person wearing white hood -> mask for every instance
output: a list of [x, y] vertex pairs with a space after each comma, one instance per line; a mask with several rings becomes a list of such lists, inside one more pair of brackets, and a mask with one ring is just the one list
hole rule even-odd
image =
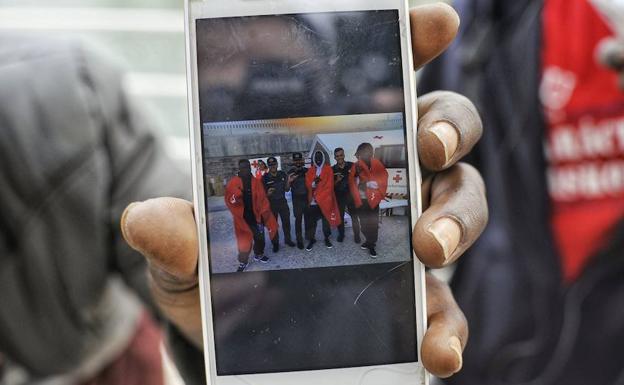
[[325, 237], [325, 244], [327, 248], [332, 248], [333, 246], [330, 240], [331, 228], [336, 227], [341, 223], [338, 206], [334, 191], [334, 174], [330, 165], [326, 163], [327, 156], [321, 151], [315, 151], [312, 156], [312, 165], [306, 174], [306, 186], [308, 190], [308, 200], [309, 204], [308, 213], [308, 220], [306, 223], [306, 232], [309, 242], [306, 248], [307, 252], [311, 250], [316, 241], [315, 236], [318, 219], [322, 219], [323, 233]]

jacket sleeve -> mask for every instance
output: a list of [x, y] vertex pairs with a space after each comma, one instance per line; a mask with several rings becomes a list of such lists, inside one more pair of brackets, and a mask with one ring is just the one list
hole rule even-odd
[[151, 303], [147, 282], [146, 262], [142, 256], [128, 247], [122, 239], [119, 224], [121, 213], [128, 203], [163, 195], [190, 197], [189, 180], [163, 152], [153, 131], [154, 121], [124, 90], [121, 73], [106, 60], [71, 41], [0, 35], [0, 179], [0, 281], [2, 288], [0, 292], [0, 351], [29, 372], [43, 377], [73, 370], [86, 356], [104, 343], [106, 331], [130, 321], [138, 306], [125, 304], [117, 299], [127, 298], [126, 291], [109, 291], [113, 284], [119, 288], [119, 277], [147, 303]]
[[92, 52], [82, 50], [83, 76], [88, 87], [87, 91], [93, 100], [92, 109], [102, 128], [101, 133], [110, 169], [109, 202], [109, 222], [111, 238], [113, 245], [110, 255], [110, 266], [120, 273], [126, 283], [147, 303], [152, 303], [147, 284], [146, 264], [144, 258], [128, 246], [122, 237], [119, 224], [122, 212], [128, 204], [157, 197], [168, 196], [190, 199], [191, 195], [190, 173], [184, 171], [179, 167], [165, 154], [162, 143], [157, 134], [158, 125], [153, 116], [147, 113], [146, 108], [131, 97], [124, 88], [122, 73], [115, 67]]

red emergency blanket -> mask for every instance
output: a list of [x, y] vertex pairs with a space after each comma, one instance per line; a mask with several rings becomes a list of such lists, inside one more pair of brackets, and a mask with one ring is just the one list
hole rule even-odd
[[380, 204], [381, 200], [385, 198], [387, 190], [388, 178], [388, 173], [384, 165], [378, 160], [372, 157], [370, 169], [368, 166], [362, 159], [352, 165], [352, 173], [349, 173], [349, 187], [356, 207], [361, 207], [363, 203], [358, 187], [358, 181], [355, 179], [359, 178], [359, 183], [377, 182], [377, 188], [366, 187], [366, 195], [368, 204], [371, 208], [375, 208]]
[[[247, 252], [251, 251], [253, 240], [253, 234], [244, 218], [243, 182], [240, 177], [235, 176], [227, 183], [225, 191], [225, 202], [233, 217], [235, 232], [238, 244], [239, 252]], [[261, 180], [257, 178], [251, 177], [252, 191], [253, 210], [257, 223], [263, 223], [267, 230], [271, 239], [277, 237], [278, 229], [277, 221], [273, 215]]]
[[306, 186], [308, 190], [308, 199], [310, 203], [314, 199], [320, 208], [323, 215], [327, 220], [331, 227], [336, 227], [342, 223], [337, 202], [334, 191], [334, 175], [332, 167], [326, 164], [322, 165], [319, 176], [320, 180], [313, 186], [317, 173], [317, 166], [313, 164], [306, 174]]

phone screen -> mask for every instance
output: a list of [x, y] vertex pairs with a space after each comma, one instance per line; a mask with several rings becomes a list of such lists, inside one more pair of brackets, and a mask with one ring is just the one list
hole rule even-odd
[[403, 70], [398, 10], [384, 10], [198, 19], [196, 23], [197, 60], [212, 308], [218, 376], [340, 368], [412, 362], [417, 362], [417, 345], [413, 255], [411, 245], [409, 166], [407, 162]]

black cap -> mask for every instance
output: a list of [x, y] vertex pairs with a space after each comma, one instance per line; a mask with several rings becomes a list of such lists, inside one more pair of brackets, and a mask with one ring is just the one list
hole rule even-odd
[[292, 158], [294, 160], [302, 160], [303, 158], [303, 157], [302, 153], [298, 152], [294, 152], [296, 153], [293, 153]]

